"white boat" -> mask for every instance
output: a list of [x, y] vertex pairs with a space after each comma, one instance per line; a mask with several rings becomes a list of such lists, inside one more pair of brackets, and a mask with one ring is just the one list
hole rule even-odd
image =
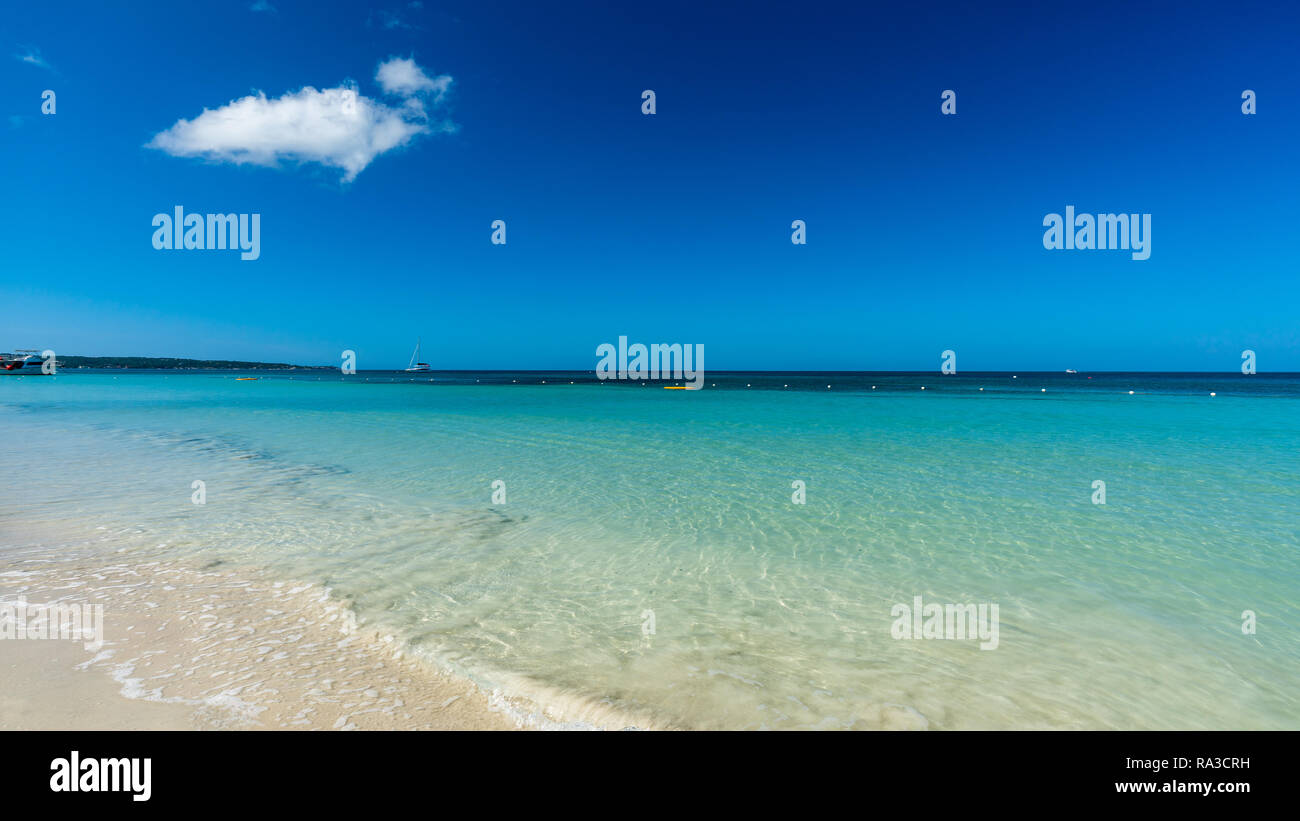
[[41, 366], [43, 362], [35, 356], [40, 352], [33, 349], [20, 349], [13, 353], [0, 353], [0, 374], [37, 375], [41, 375], [45, 373]]
[[1065, 373], [1070, 374], [1078, 374], [1077, 370], [1073, 369], [1066, 369]]
[[407, 367], [403, 372], [426, 372], [430, 371], [430, 367], [427, 363], [419, 362], [420, 346], [420, 340], [417, 338], [417, 344]]

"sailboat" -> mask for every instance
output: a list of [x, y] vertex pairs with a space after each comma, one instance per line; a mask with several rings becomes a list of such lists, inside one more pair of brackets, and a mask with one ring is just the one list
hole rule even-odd
[[427, 363], [419, 362], [420, 346], [420, 340], [417, 338], [417, 344], [405, 372], [426, 372], [430, 371], [430, 367]]

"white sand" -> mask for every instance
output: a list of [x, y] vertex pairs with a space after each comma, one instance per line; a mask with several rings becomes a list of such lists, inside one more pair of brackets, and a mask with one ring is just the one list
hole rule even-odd
[[0, 729], [514, 729], [518, 725], [469, 681], [434, 671], [428, 665], [401, 655], [390, 642], [353, 624], [350, 611], [331, 602], [320, 587], [274, 583], [219, 570], [200, 570], [177, 563], [151, 562], [136, 566], [119, 561], [23, 564], [24, 573], [9, 572], [0, 577], [0, 600], [104, 605], [104, 646], [96, 653], [74, 640], [0, 640]]

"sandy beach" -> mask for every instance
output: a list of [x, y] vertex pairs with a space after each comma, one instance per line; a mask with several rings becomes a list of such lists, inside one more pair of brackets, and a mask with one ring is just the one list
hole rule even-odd
[[431, 670], [427, 664], [405, 657], [380, 637], [356, 626], [346, 609], [336, 604], [317, 586], [255, 581], [229, 570], [189, 568], [179, 563], [90, 561], [52, 564], [36, 561], [6, 563], [10, 569], [0, 581], [0, 602], [103, 604], [104, 644], [96, 650], [70, 639], [0, 641], [0, 729], [260, 729], [513, 730], [520, 725], [471, 682]]

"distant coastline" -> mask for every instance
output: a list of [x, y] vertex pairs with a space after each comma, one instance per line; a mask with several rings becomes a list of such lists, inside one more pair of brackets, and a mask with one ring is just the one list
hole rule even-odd
[[314, 366], [229, 360], [213, 360], [164, 357], [114, 357], [58, 356], [58, 364], [62, 368], [169, 369], [240, 370], [330, 370], [331, 366]]

